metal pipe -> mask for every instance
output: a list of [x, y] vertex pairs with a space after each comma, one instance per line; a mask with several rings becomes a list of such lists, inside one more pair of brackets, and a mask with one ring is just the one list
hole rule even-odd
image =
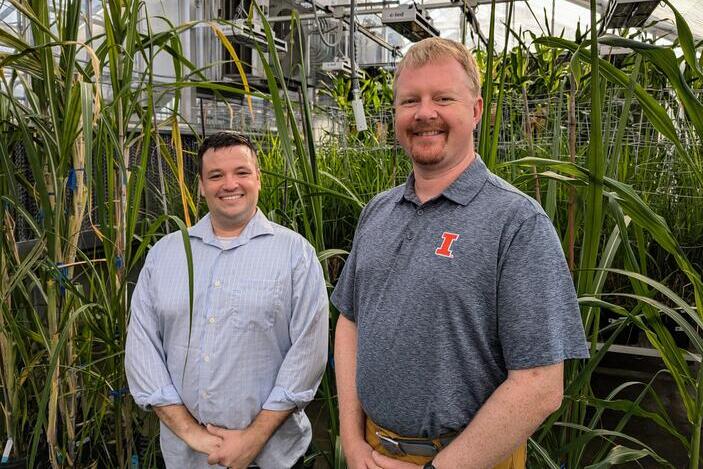
[[356, 29], [355, 13], [356, 7], [356, 0], [351, 0], [349, 14], [349, 51], [351, 71], [351, 76], [352, 92], [355, 99], [358, 99], [360, 90], [359, 89], [359, 83], [356, 75], [357, 71], [356, 66], [355, 35]]
[[[465, 6], [460, 2], [442, 2], [444, 3], [425, 4], [421, 6], [422, 9], [429, 10], [451, 8], [459, 8]], [[387, 7], [365, 8], [355, 12], [355, 15], [372, 15], [381, 14]], [[291, 15], [275, 16], [267, 18], [268, 23], [282, 22], [291, 20]], [[327, 12], [322, 13], [318, 13], [316, 17], [325, 18], [335, 17], [335, 13], [330, 11], [328, 7], [318, 7]], [[302, 20], [316, 18], [313, 13], [298, 14], [298, 18]], [[478, 0], [476, 4], [484, 4], [491, 3], [491, 0]], [[512, 0], [496, 0], [496, 3], [506, 3]], [[471, 1], [467, 1], [467, 7], [475, 6]], [[348, 5], [335, 5], [335, 7], [345, 7]], [[349, 12], [345, 12], [342, 16], [349, 16]], [[374, 4], [372, 3], [365, 3], [364, 6]], [[340, 18], [338, 19], [346, 20], [346, 18]], [[392, 4], [397, 4], [395, 0]], [[517, 0], [520, 1], [527, 1], [525, 0]]]
[[[372, 32], [366, 27], [356, 24], [356, 30], [380, 46], [392, 52], [396, 53], [399, 48], [389, 43], [383, 38]], [[279, 16], [267, 18], [268, 23], [284, 22], [288, 22], [291, 20], [291, 16]], [[297, 16], [301, 20], [314, 20], [314, 14], [311, 13]], [[377, 9], [371, 12], [364, 10], [358, 14], [378, 14], [382, 12], [382, 9]], [[330, 18], [335, 17], [330, 13], [318, 13], [318, 18]], [[349, 25], [350, 21], [348, 17], [337, 18]]]

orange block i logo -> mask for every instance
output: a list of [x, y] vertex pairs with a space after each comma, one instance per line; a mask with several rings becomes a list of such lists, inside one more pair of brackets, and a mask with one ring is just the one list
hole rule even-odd
[[435, 252], [436, 255], [444, 257], [453, 258], [451, 247], [454, 242], [459, 238], [459, 234], [448, 232], [442, 232], [442, 242], [441, 246], [436, 249]]

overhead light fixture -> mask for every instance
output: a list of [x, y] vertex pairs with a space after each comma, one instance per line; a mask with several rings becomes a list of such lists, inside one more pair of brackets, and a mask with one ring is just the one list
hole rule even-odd
[[[233, 25], [227, 36], [237, 43], [249, 47], [253, 48], [260, 47], [268, 52], [269, 46], [265, 31], [262, 26], [256, 23], [252, 23], [246, 19], [237, 19], [232, 21]], [[272, 32], [275, 51], [284, 53], [287, 52], [287, 44], [284, 40], [277, 38], [273, 32]]]
[[421, 9], [420, 10], [414, 3], [393, 8], [382, 9], [382, 23], [391, 28], [411, 41], [416, 42], [426, 38], [435, 37], [439, 36], [439, 31], [433, 26], [431, 18]]
[[599, 44], [598, 50], [601, 57], [615, 56], [632, 54], [632, 49], [624, 47], [612, 46], [604, 44]]
[[605, 29], [614, 29], [626, 27], [639, 27], [643, 26], [654, 10], [659, 5], [659, 0], [611, 0], [608, 6], [605, 24]]

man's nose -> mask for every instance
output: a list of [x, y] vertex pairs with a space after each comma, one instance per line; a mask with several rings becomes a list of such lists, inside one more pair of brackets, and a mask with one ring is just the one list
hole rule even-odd
[[237, 188], [239, 184], [238, 178], [236, 176], [232, 175], [226, 175], [224, 179], [223, 189], [228, 190], [232, 190]]
[[424, 99], [419, 101], [416, 109], [415, 118], [417, 120], [424, 120], [433, 119], [437, 117], [436, 109], [434, 103], [429, 99]]

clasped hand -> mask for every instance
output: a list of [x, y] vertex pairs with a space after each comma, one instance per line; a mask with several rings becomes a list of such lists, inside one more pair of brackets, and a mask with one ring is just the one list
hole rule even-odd
[[208, 433], [212, 436], [221, 439], [220, 444], [211, 449], [208, 453], [208, 464], [212, 465], [217, 464], [234, 469], [245, 469], [253, 461], [257, 454], [256, 445], [251, 439], [245, 430], [231, 430], [208, 424], [206, 428]]
[[249, 466], [261, 449], [255, 439], [245, 430], [230, 430], [209, 424], [207, 427], [200, 426], [187, 437], [186, 442], [193, 450], [208, 455], [208, 463], [212, 465], [217, 464], [234, 469], [244, 469]]

